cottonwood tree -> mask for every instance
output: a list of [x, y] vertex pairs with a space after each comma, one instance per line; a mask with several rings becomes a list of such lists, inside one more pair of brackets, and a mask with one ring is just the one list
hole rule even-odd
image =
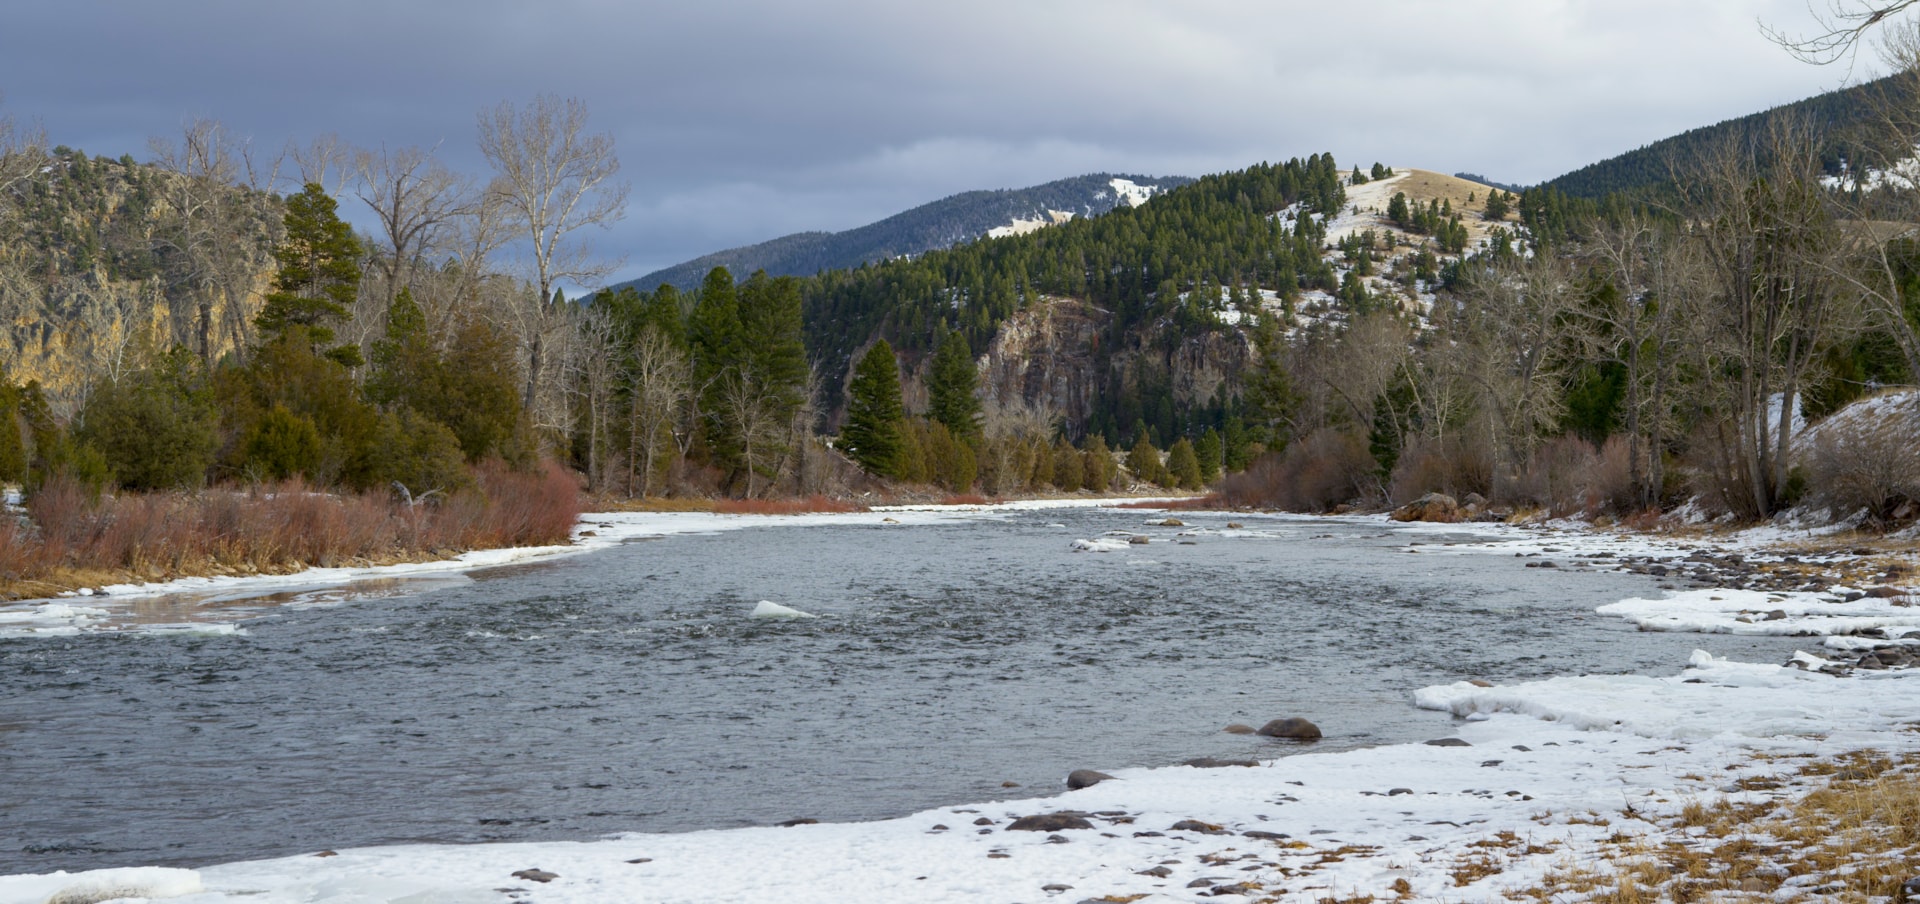
[[1701, 272], [1696, 243], [1688, 239], [1679, 227], [1660, 223], [1633, 213], [1618, 222], [1597, 227], [1581, 251], [1594, 260], [1603, 281], [1574, 312], [1588, 327], [1580, 332], [1588, 358], [1618, 365], [1624, 374], [1623, 427], [1627, 435], [1630, 482], [1640, 507], [1655, 506], [1665, 478], [1664, 454], [1675, 422], [1672, 401], [1678, 377], [1677, 368], [1690, 335], [1683, 325], [1699, 301]]
[[578, 231], [588, 227], [605, 227], [623, 217], [628, 186], [615, 180], [620, 168], [611, 134], [588, 132], [588, 110], [581, 100], [541, 94], [523, 108], [506, 101], [478, 115], [478, 147], [495, 172], [486, 192], [518, 234], [530, 257], [530, 294], [524, 292], [511, 312], [519, 334], [526, 371], [524, 403], [532, 413], [544, 387], [548, 365], [548, 347], [561, 327], [564, 313], [557, 290], [560, 283], [591, 284], [612, 270], [616, 263], [594, 259]]
[[1548, 426], [1558, 423], [1565, 411], [1565, 391], [1570, 374], [1569, 359], [1559, 354], [1576, 296], [1565, 261], [1550, 254], [1469, 269], [1459, 303], [1444, 310], [1447, 338], [1457, 345], [1448, 354], [1475, 396], [1474, 402], [1493, 460], [1493, 488], [1498, 495], [1526, 462]]
[[1712, 488], [1733, 511], [1747, 517], [1768, 517], [1782, 506], [1786, 492], [1793, 417], [1811, 365], [1826, 343], [1848, 328], [1834, 261], [1844, 248], [1820, 178], [1818, 144], [1804, 125], [1779, 117], [1770, 125], [1757, 148], [1729, 142], [1704, 156], [1677, 189], [1695, 229], [1711, 299], [1692, 320], [1702, 386], [1708, 393], [1700, 408], [1717, 416], [1709, 420]]
[[176, 289], [185, 289], [195, 301], [194, 322], [174, 325], [176, 342], [188, 338], [205, 364], [213, 362], [220, 342], [240, 351], [251, 345], [250, 321], [245, 308], [259, 263], [274, 240], [268, 225], [274, 220], [256, 211], [260, 174], [244, 142], [235, 140], [221, 123], [207, 118], [187, 121], [177, 142], [156, 138], [150, 142], [155, 165], [174, 174], [160, 182], [162, 196], [171, 208], [169, 220], [157, 234], [159, 244], [170, 251], [169, 281]]
[[695, 398], [691, 363], [686, 353], [654, 324], [644, 324], [630, 346], [627, 372], [631, 379], [627, 409], [628, 493], [643, 498], [654, 494], [657, 476], [676, 453], [684, 459], [694, 434], [692, 403]]
[[387, 303], [402, 289], [411, 285], [414, 273], [421, 263], [452, 246], [458, 218], [476, 213], [471, 181], [445, 167], [430, 151], [412, 146], [391, 150], [382, 147], [379, 151], [361, 150], [354, 155], [355, 194], [376, 216], [384, 245], [380, 262]]

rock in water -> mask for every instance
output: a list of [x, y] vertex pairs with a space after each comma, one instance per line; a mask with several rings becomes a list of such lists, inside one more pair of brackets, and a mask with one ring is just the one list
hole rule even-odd
[[1114, 779], [1114, 776], [1090, 769], [1079, 769], [1071, 772], [1066, 779], [1067, 786], [1072, 790], [1077, 790], [1095, 785], [1103, 781]]
[[1392, 520], [1402, 522], [1458, 523], [1465, 520], [1459, 503], [1453, 497], [1439, 493], [1430, 493], [1393, 511], [1390, 516]]
[[1287, 739], [1306, 740], [1316, 740], [1323, 737], [1321, 730], [1313, 723], [1303, 718], [1294, 717], [1274, 720], [1261, 727], [1257, 733], [1264, 736]]
[[806, 619], [818, 617], [812, 614], [768, 601], [759, 601], [748, 617], [756, 619]]

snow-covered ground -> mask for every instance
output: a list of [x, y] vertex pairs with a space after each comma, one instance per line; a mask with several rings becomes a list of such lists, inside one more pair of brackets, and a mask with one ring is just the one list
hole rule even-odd
[[[1326, 754], [1304, 753], [1255, 765], [1122, 770], [1095, 786], [1050, 797], [937, 809], [887, 821], [618, 836], [590, 842], [377, 847], [183, 870], [119, 870], [85, 874], [0, 877], [0, 904], [49, 901], [71, 890], [102, 889], [196, 904], [344, 904], [348, 902], [869, 901], [958, 902], [1277, 900], [1303, 902], [1371, 895], [1383, 900], [1493, 901], [1570, 866], [1589, 866], [1607, 839], [1669, 831], [1657, 822], [1690, 804], [1784, 796], [1807, 788], [1795, 757], [1920, 749], [1920, 672], [1895, 670], [1840, 677], [1777, 664], [1728, 662], [1711, 654], [1714, 632], [1758, 625], [1812, 635], [1845, 633], [1853, 619], [1905, 618], [1898, 602], [1877, 598], [1834, 603], [1840, 587], [1816, 594], [1705, 590], [1603, 606], [1603, 613], [1701, 633], [1702, 650], [1664, 676], [1567, 676], [1506, 686], [1465, 683], [1409, 690], [1409, 703], [1458, 717], [1447, 746], [1412, 744]], [[1776, 530], [1714, 540], [1661, 538], [1558, 527], [1418, 526], [1407, 533], [1409, 554], [1541, 556], [1605, 567], [1626, 556], [1678, 561], [1705, 548], [1762, 557], [1767, 543], [1793, 539]], [[744, 527], [743, 519], [697, 515], [595, 515], [593, 540]], [[798, 516], [788, 524], [820, 519], [915, 523], [995, 513], [924, 507], [848, 515]], [[1019, 830], [1014, 819], [1062, 813], [1052, 828]]]

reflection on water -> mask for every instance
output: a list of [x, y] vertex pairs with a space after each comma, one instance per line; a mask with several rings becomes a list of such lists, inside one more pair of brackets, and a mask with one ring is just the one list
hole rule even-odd
[[[1432, 738], [1450, 730], [1445, 716], [1411, 708], [1413, 688], [1472, 676], [1511, 681], [1572, 672], [1676, 672], [1694, 645], [1762, 662], [1786, 657], [1791, 639], [1645, 634], [1591, 613], [1596, 604], [1653, 591], [1647, 578], [1561, 569], [1550, 574], [1498, 556], [1440, 553], [1445, 535], [1417, 534], [1429, 554], [1407, 555], [1406, 533], [1377, 526], [1250, 517], [1183, 515], [1193, 528], [1147, 526], [1141, 512], [1051, 511], [932, 526], [845, 525], [688, 536], [460, 578], [404, 579], [253, 595], [74, 601], [114, 609], [116, 624], [169, 624], [245, 617], [245, 636], [110, 631], [61, 637], [1, 638], [0, 874], [138, 864], [195, 864], [365, 844], [589, 838], [608, 833], [883, 817], [946, 804], [1053, 792], [1070, 769], [1169, 765], [1195, 756], [1276, 758], [1300, 748], [1220, 732], [1225, 724], [1306, 715], [1329, 733], [1320, 750]], [[1155, 542], [1111, 552], [1073, 553], [1070, 542], [1112, 531], [1150, 535]], [[820, 615], [797, 622], [746, 617], [760, 599]]]

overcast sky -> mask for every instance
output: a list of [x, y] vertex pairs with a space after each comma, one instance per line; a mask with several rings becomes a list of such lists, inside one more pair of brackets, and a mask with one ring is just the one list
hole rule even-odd
[[1481, 173], [1500, 181], [1534, 183], [1665, 136], [1843, 86], [1850, 73], [1798, 63], [1761, 35], [1759, 20], [1791, 30], [1812, 26], [1805, 0], [1381, 0], [1361, 4], [1279, 0], [976, 0], [942, 4], [886, 0], [646, 0], [342, 0], [299, 4], [261, 0], [8, 0], [0, 24], [0, 113], [41, 121], [52, 141], [97, 154], [147, 159], [150, 136], [176, 134], [187, 118], [214, 117], [268, 151], [330, 131], [359, 146], [432, 146], [456, 170], [485, 172], [473, 140], [478, 109], [547, 92], [585, 100], [595, 129], [613, 134], [631, 194], [625, 221], [593, 240], [600, 254], [624, 260], [622, 279], [708, 252], [806, 229], [847, 229], [962, 190], [1021, 187], [1088, 172], [1196, 175], [1325, 151], [1346, 162]]

